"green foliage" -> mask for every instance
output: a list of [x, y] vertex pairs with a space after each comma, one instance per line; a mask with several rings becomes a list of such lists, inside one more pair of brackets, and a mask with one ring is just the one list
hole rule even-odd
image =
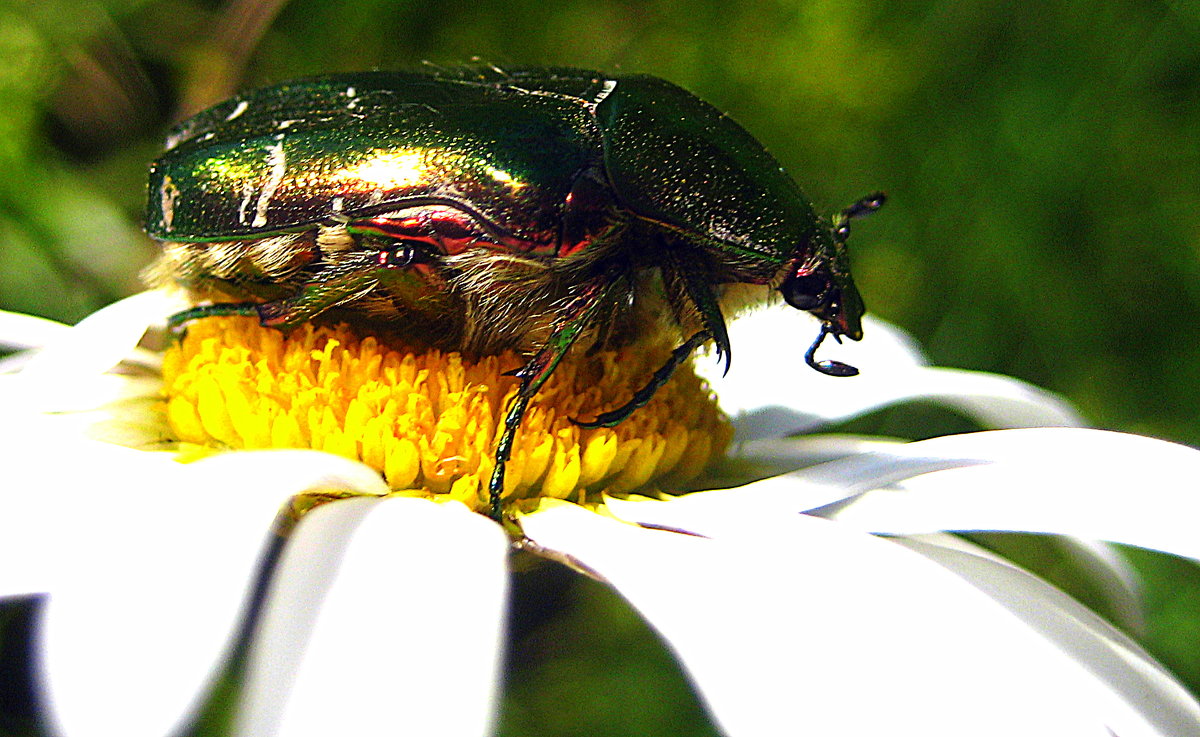
[[[0, 306], [70, 320], [137, 288], [137, 273], [155, 251], [139, 230], [146, 169], [169, 122], [248, 86], [324, 71], [460, 63], [476, 56], [499, 65], [556, 64], [653, 73], [676, 81], [729, 112], [766, 143], [822, 208], [831, 211], [876, 188], [889, 192], [889, 204], [879, 216], [857, 226], [852, 244], [857, 280], [871, 311], [913, 330], [937, 363], [1010, 373], [1067, 395], [1096, 424], [1200, 445], [1200, 197], [1200, 9], [1189, 3], [967, 0], [808, 2], [573, 0], [398, 2], [394, 0], [0, 0]], [[1170, 571], [1171, 587], [1151, 588], [1151, 599], [1172, 617], [1184, 599], [1195, 629], [1196, 566], [1184, 564]], [[1160, 637], [1169, 663], [1200, 663], [1195, 639]]]

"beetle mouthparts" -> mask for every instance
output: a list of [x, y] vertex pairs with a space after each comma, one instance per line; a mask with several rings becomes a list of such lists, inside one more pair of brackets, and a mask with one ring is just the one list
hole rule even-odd
[[828, 322], [824, 322], [820, 332], [805, 354], [805, 362], [813, 369], [828, 376], [847, 377], [858, 375], [859, 371], [857, 368], [839, 361], [828, 360], [820, 361], [815, 361], [815, 353], [827, 335], [832, 334], [840, 344], [840, 334]]

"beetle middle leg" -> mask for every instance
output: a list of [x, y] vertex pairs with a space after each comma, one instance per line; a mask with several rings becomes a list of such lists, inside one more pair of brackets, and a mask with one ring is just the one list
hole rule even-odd
[[520, 379], [519, 391], [505, 414], [503, 429], [495, 450], [495, 466], [489, 482], [489, 515], [496, 521], [501, 521], [501, 497], [504, 489], [505, 465], [510, 459], [515, 437], [531, 399], [550, 376], [570, 348], [593, 321], [598, 310], [614, 289], [614, 284], [619, 280], [609, 273], [586, 283], [582, 290], [574, 297], [556, 320], [551, 333], [544, 346], [513, 375]]
[[190, 320], [221, 315], [257, 315], [262, 326], [283, 329], [294, 327], [310, 320], [328, 309], [356, 300], [371, 291], [378, 283], [378, 271], [382, 268], [393, 268], [406, 265], [413, 259], [397, 250], [369, 250], [343, 253], [312, 271], [295, 292], [285, 298], [264, 302], [221, 303], [196, 307], [179, 313], [170, 318], [169, 323], [174, 329]]
[[220, 316], [257, 316], [258, 303], [245, 302], [241, 303], [222, 303], [193, 307], [174, 314], [169, 317], [167, 323], [168, 328], [173, 332], [181, 330], [185, 323], [198, 319]]

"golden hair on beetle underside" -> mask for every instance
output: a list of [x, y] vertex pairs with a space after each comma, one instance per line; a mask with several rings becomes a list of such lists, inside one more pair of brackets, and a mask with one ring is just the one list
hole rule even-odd
[[209, 286], [211, 282], [222, 281], [236, 284], [254, 280], [276, 283], [285, 282], [314, 259], [312, 240], [302, 233], [292, 233], [262, 239], [197, 243], [181, 242], [163, 242], [163, 254], [143, 272], [142, 277], [145, 282], [154, 287], [178, 284], [188, 287], [195, 285]]

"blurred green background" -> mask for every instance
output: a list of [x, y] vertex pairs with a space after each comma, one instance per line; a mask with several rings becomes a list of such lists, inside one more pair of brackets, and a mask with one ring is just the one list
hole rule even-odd
[[[882, 214], [858, 226], [852, 244], [858, 282], [872, 312], [912, 330], [936, 363], [1011, 374], [1064, 394], [1097, 425], [1200, 445], [1200, 146], [1200, 3], [948, 0], [806, 2], [535, 0], [410, 2], [390, 0], [0, 0], [0, 307], [71, 321], [138, 288], [137, 272], [156, 252], [139, 227], [145, 172], [169, 123], [246, 87], [327, 71], [461, 63], [477, 57], [500, 66], [550, 64], [653, 73], [677, 82], [730, 113], [769, 147], [823, 210], [832, 211], [877, 188], [890, 194]], [[648, 720], [612, 733], [694, 733], [657, 686], [666, 677], [653, 660], [613, 655], [644, 635], [626, 613], [596, 620], [601, 592], [567, 584], [558, 599], [565, 614], [529, 627], [514, 680], [504, 731], [510, 734], [597, 734], [598, 726], [570, 709], [589, 710], [599, 724], [635, 709]], [[1194, 566], [1138, 553], [1140, 567], [1157, 577], [1148, 640], [1160, 656], [1200, 691], [1200, 603]], [[559, 629], [596, 638], [596, 665], [549, 666], [551, 648], [534, 647]], [[603, 689], [619, 685], [627, 692], [617, 700]]]

